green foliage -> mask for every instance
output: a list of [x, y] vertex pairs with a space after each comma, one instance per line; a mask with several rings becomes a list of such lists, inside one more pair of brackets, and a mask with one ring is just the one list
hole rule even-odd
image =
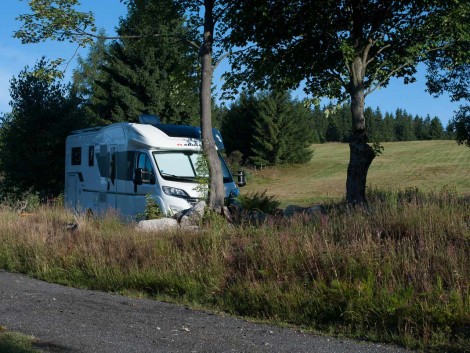
[[[178, 8], [169, 0], [161, 1], [142, 1], [128, 2], [128, 16], [121, 21], [118, 31], [119, 36], [142, 36], [139, 40], [124, 37], [112, 43], [106, 51], [100, 67], [100, 74], [93, 88], [89, 104], [91, 110], [104, 123], [120, 121], [137, 121], [140, 114], [151, 114], [159, 116], [163, 123], [172, 123], [196, 125], [198, 121], [199, 105], [197, 75], [197, 56], [193, 49], [184, 42], [174, 39], [184, 36], [187, 30], [183, 24], [183, 18]], [[158, 33], [158, 39], [153, 36]]]
[[254, 131], [254, 140], [252, 144], [252, 154], [251, 159], [255, 165], [265, 164], [272, 165], [282, 164], [305, 163], [311, 159], [313, 152], [309, 149], [313, 139], [312, 132], [312, 126], [309, 111], [299, 102], [293, 101], [289, 93], [270, 92], [260, 96], [258, 116], [253, 127]]
[[230, 171], [234, 173], [238, 172], [243, 164], [243, 153], [238, 150], [233, 150], [229, 155], [224, 158]]
[[[391, 77], [403, 77], [406, 82], [413, 82], [416, 64], [425, 60], [427, 53], [434, 51], [443, 44], [439, 32], [430, 30], [431, 23], [437, 23], [455, 9], [464, 6], [454, 2], [430, 1], [417, 4], [411, 0], [396, 2], [391, 4], [373, 1], [354, 2], [350, 4], [343, 1], [318, 2], [304, 1], [276, 3], [252, 0], [240, 2], [227, 2], [228, 9], [226, 20], [231, 31], [225, 42], [234, 48], [246, 48], [242, 51], [237, 51], [230, 57], [233, 71], [228, 76], [228, 83], [236, 87], [241, 81], [265, 89], [271, 87], [292, 88], [298, 86], [301, 81], [305, 82], [306, 91], [317, 96], [325, 96], [342, 101], [351, 93], [353, 60], [362, 60], [364, 55], [367, 62], [364, 81], [360, 80], [366, 92], [370, 92], [375, 86], [386, 86]], [[449, 38], [444, 45], [455, 44]]]
[[380, 143], [381, 142], [375, 142], [372, 144], [372, 148], [376, 157], [382, 154], [383, 154], [384, 148]]
[[195, 188], [199, 195], [199, 198], [204, 199], [207, 203], [208, 199], [209, 181], [210, 183], [209, 174], [209, 169], [206, 155], [204, 153], [200, 153], [197, 158], [196, 165], [196, 180], [197, 184], [196, 188]]
[[413, 126], [412, 116], [407, 114], [401, 109], [397, 109], [395, 113], [395, 135], [396, 141], [411, 141], [417, 139], [414, 135]]
[[280, 203], [276, 198], [276, 196], [271, 195], [267, 195], [267, 190], [261, 192], [254, 192], [244, 195], [240, 195], [237, 199], [241, 206], [244, 211], [250, 211], [254, 210], [269, 214], [274, 214], [279, 207]]
[[81, 46], [85, 46], [91, 42], [92, 38], [85, 31], [96, 32], [93, 15], [89, 12], [79, 12], [73, 8], [79, 4], [79, 0], [33, 0], [28, 2], [32, 12], [33, 13], [23, 14], [16, 18], [23, 23], [22, 27], [13, 35], [17, 38], [21, 39], [22, 43], [36, 43], [47, 40], [67, 41], [76, 42]]
[[446, 13], [443, 20], [436, 19], [431, 24], [431, 29], [440, 35], [442, 42], [448, 45], [437, 52], [432, 52], [427, 58], [426, 62], [428, 66], [427, 83], [427, 88], [430, 93], [436, 96], [443, 94], [445, 92], [449, 94], [452, 101], [461, 103], [449, 125], [449, 130], [456, 139], [459, 144], [465, 144], [470, 147], [470, 35], [470, 4], [466, 1], [454, 1], [455, 7], [452, 11]]
[[[414, 117], [403, 109], [398, 109], [393, 113], [387, 112], [384, 117], [378, 106], [374, 111], [369, 106], [364, 112], [370, 142], [412, 141], [417, 140], [434, 140], [447, 138], [442, 124], [437, 116], [432, 118], [428, 115], [424, 119], [418, 115]], [[350, 107], [346, 104], [335, 107], [330, 105], [326, 106], [321, 110], [317, 107], [313, 112], [313, 125], [314, 131], [318, 137], [319, 142], [349, 142], [350, 138], [350, 127], [352, 123], [352, 119]]]
[[86, 57], [78, 56], [77, 61], [77, 66], [74, 70], [71, 91], [83, 100], [82, 104], [84, 113], [87, 117], [91, 126], [97, 126], [106, 124], [107, 120], [100, 117], [93, 107], [93, 96], [99, 94], [101, 88], [97, 83], [105, 78], [103, 67], [106, 63], [106, 59], [105, 57], [108, 50], [108, 46], [106, 43], [105, 34], [105, 30], [100, 30], [97, 35], [102, 36], [89, 46], [89, 51]]
[[257, 96], [243, 95], [228, 111], [223, 120], [222, 129], [228, 153], [237, 150], [243, 154], [243, 161], [248, 161], [255, 165], [270, 165], [300, 163], [308, 162], [311, 158], [313, 153], [309, 146], [313, 141], [313, 135], [311, 113], [302, 103], [293, 100], [288, 93], [266, 92]]
[[[70, 131], [87, 125], [78, 107], [80, 100], [68, 93], [68, 87], [63, 85], [57, 80], [50, 81], [32, 74], [27, 66], [19, 75], [10, 81], [11, 102], [12, 112], [2, 117], [2, 128], [0, 132], [0, 169], [3, 173], [4, 179], [2, 187], [7, 191], [17, 190], [22, 191], [30, 189], [35, 192], [59, 194], [63, 190], [64, 176], [64, 160], [65, 140]], [[32, 71], [48, 70], [47, 61], [43, 58], [35, 66]]]
[[258, 100], [254, 95], [250, 95], [243, 93], [230, 107], [222, 116], [221, 131], [224, 139], [224, 143], [226, 150], [229, 155], [234, 151], [240, 151], [243, 157], [243, 162], [246, 162], [252, 154], [251, 151], [251, 146], [253, 142], [253, 126], [258, 114]]
[[[49, 40], [75, 42], [81, 47], [85, 47], [93, 42], [93, 36], [96, 35], [97, 29], [94, 23], [94, 15], [90, 12], [83, 12], [77, 11], [74, 7], [80, 4], [78, 0], [33, 0], [28, 2], [31, 12], [19, 15], [16, 19], [23, 23], [18, 31], [14, 32], [14, 37], [19, 38], [23, 44], [43, 42]], [[63, 78], [63, 71], [59, 69], [65, 60], [61, 58], [49, 61], [49, 66], [47, 70], [40, 66], [33, 74], [40, 79], [52, 81], [57, 78]]]
[[465, 144], [470, 148], [470, 106], [463, 107], [463, 105], [452, 120], [451, 123], [456, 135], [457, 142], [460, 144]]
[[145, 220], [156, 219], [161, 218], [162, 214], [158, 205], [155, 200], [151, 194], [147, 194], [145, 197], [145, 206], [144, 215], [143, 215]]

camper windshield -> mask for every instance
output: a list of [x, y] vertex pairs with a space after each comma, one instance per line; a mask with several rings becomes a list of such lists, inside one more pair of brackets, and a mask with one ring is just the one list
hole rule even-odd
[[[198, 177], [208, 177], [208, 170], [201, 153], [192, 151], [168, 151], [162, 152], [153, 152], [153, 155], [160, 174], [164, 179], [168, 180], [188, 182], [196, 182]], [[233, 182], [232, 177], [223, 159], [219, 156], [221, 163], [224, 183]]]

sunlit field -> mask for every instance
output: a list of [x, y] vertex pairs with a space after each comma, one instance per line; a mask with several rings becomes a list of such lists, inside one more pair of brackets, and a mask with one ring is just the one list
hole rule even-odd
[[[418, 141], [414, 142], [403, 142], [383, 143], [384, 152], [372, 162], [368, 175], [368, 188], [396, 190], [410, 188], [417, 188], [422, 191], [437, 191], [447, 187], [461, 194], [470, 195], [470, 148], [458, 144], [454, 141]], [[276, 195], [283, 206], [290, 204], [306, 205], [344, 198], [345, 193], [346, 175], [349, 156], [349, 144], [329, 143], [325, 144], [313, 145], [314, 155], [311, 161], [303, 165], [291, 166], [270, 167], [252, 172], [252, 176], [247, 186], [242, 189], [242, 193], [267, 190], [268, 195]]]

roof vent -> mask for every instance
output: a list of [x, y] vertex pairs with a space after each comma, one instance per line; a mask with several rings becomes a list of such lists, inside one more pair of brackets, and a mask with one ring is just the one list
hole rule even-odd
[[139, 123], [143, 124], [147, 124], [151, 125], [160, 124], [160, 119], [158, 116], [154, 115], [147, 114], [143, 114], [139, 116]]

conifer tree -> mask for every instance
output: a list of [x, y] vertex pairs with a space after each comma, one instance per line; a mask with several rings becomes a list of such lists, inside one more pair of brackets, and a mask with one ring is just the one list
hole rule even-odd
[[304, 163], [311, 159], [312, 151], [308, 148], [313, 141], [312, 125], [311, 114], [300, 102], [292, 101], [289, 93], [283, 92], [270, 92], [262, 95], [259, 102], [258, 115], [254, 123], [254, 133], [252, 146], [251, 159], [255, 165], [264, 164], [271, 165], [293, 163]]
[[[121, 39], [112, 43], [106, 54], [106, 62], [102, 68], [104, 77], [98, 81], [99, 89], [95, 90], [92, 100], [93, 109], [103, 120], [111, 122], [120, 121], [136, 121], [142, 113], [158, 115], [164, 123], [198, 124], [199, 103], [198, 88], [195, 75], [197, 55], [186, 43], [179, 43], [175, 38], [186, 33], [181, 16], [172, 1], [140, 1], [128, 2], [128, 16], [121, 21], [118, 33]], [[125, 36], [141, 36], [140, 41]], [[160, 34], [158, 38], [152, 37], [153, 32]]]
[[243, 156], [243, 162], [247, 162], [249, 157], [251, 154], [251, 146], [253, 143], [253, 126], [258, 113], [258, 100], [255, 96], [244, 93], [239, 98], [224, 115], [221, 128], [224, 139], [224, 143], [227, 153], [229, 154], [237, 150], [241, 152]]
[[313, 109], [312, 116], [314, 131], [314, 143], [322, 143], [326, 142], [326, 138], [327, 120], [325, 117], [325, 115], [319, 106], [315, 106]]
[[392, 114], [388, 112], [386, 112], [384, 117], [383, 124], [383, 141], [386, 142], [391, 142], [396, 141], [395, 134], [395, 121]]
[[431, 121], [430, 127], [429, 132], [430, 130], [430, 135], [432, 140], [438, 140], [443, 138], [444, 136], [444, 129], [442, 125], [442, 124], [438, 118], [439, 117], [434, 117]]
[[[314, 137], [318, 136], [313, 128], [314, 123], [313, 113], [300, 102], [293, 100], [288, 92], [264, 92], [257, 95], [242, 94], [240, 98], [232, 105], [223, 118], [222, 127], [226, 149], [229, 154], [237, 149], [243, 156], [243, 161], [258, 165], [268, 165], [298, 163], [307, 162], [313, 156], [309, 145], [314, 142]], [[318, 110], [319, 115], [323, 113]]]

